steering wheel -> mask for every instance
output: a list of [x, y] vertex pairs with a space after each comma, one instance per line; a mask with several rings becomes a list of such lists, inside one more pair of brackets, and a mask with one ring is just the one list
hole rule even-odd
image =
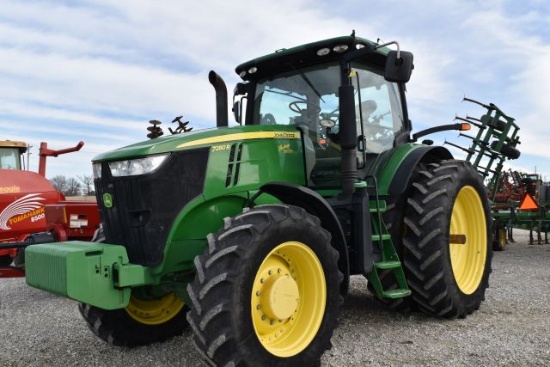
[[[300, 101], [295, 101], [290, 103], [289, 105], [289, 109], [293, 112], [300, 114], [305, 110], [310, 108], [310, 106], [315, 108], [316, 111], [313, 113], [318, 114], [321, 112], [321, 108], [318, 106], [312, 103], [310, 103], [306, 101], [298, 100]], [[304, 109], [300, 107], [301, 104], [305, 105]]]

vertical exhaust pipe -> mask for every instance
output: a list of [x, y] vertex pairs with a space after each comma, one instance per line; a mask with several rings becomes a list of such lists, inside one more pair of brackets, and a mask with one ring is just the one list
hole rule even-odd
[[210, 82], [214, 88], [216, 93], [216, 121], [217, 127], [228, 127], [228, 103], [227, 88], [225, 83], [221, 77], [217, 73], [212, 70], [209, 73], [208, 77]]

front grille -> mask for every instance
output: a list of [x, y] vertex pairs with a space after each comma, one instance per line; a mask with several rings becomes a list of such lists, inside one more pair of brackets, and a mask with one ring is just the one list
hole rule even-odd
[[[106, 242], [125, 246], [131, 263], [147, 266], [156, 266], [163, 260], [163, 253], [168, 234], [175, 218], [184, 206], [191, 200], [202, 193], [205, 177], [209, 148], [178, 152], [172, 154], [156, 172], [146, 175], [123, 177], [112, 177], [106, 161], [102, 163], [102, 179], [96, 179], [95, 184], [100, 212], [104, 228]], [[105, 207], [102, 197], [106, 192], [112, 196], [113, 205], [109, 208]]]

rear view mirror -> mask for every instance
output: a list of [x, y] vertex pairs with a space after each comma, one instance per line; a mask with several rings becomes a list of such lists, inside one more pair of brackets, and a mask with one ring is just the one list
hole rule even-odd
[[234, 102], [232, 110], [234, 115], [234, 118], [237, 123], [242, 124], [242, 105], [241, 100], [238, 100]]
[[242, 125], [243, 115], [243, 100], [245, 100], [249, 89], [246, 84], [242, 83], [237, 83], [234, 89], [233, 101], [233, 105], [232, 109], [234, 116], [236, 122]]
[[394, 50], [388, 52], [386, 63], [384, 76], [387, 81], [401, 83], [407, 83], [410, 79], [412, 71], [414, 67], [413, 62], [413, 55], [411, 52], [401, 51], [392, 51]]

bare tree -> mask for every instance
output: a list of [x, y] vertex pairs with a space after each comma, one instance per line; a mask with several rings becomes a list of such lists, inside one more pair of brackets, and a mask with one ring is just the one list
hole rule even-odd
[[51, 184], [53, 185], [56, 190], [62, 193], [66, 196], [76, 196], [81, 195], [82, 186], [80, 182], [74, 178], [67, 179], [64, 175], [57, 175], [50, 179]]
[[82, 190], [82, 194], [86, 196], [90, 196], [95, 194], [94, 190], [93, 181], [93, 176], [89, 175], [83, 175], [81, 176], [77, 176], [80, 181], [83, 185]]
[[64, 193], [67, 191], [68, 187], [67, 182], [67, 178], [63, 175], [57, 175], [50, 179], [51, 183], [57, 191]]
[[63, 193], [67, 196], [77, 196], [81, 195], [81, 185], [79, 181], [74, 178], [69, 178], [67, 181], [67, 190]]

